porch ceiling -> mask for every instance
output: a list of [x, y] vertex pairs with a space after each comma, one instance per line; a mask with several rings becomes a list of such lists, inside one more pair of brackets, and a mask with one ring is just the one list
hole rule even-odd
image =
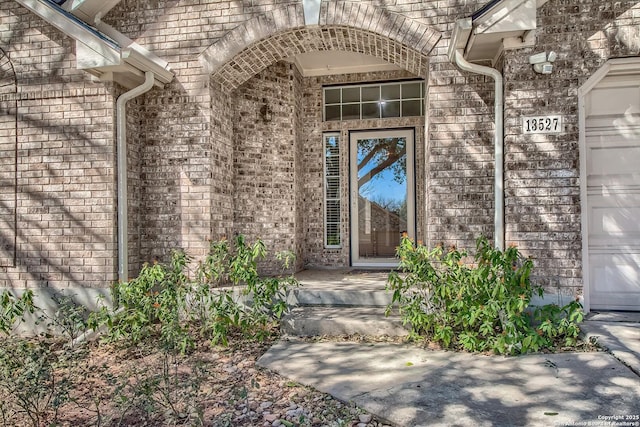
[[353, 52], [335, 51], [316, 51], [303, 53], [287, 59], [295, 63], [301, 73], [305, 76], [315, 76], [379, 71], [398, 70], [402, 68], [373, 56]]

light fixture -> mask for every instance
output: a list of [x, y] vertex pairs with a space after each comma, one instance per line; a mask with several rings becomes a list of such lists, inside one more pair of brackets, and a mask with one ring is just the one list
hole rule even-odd
[[548, 52], [550, 53], [543, 52], [529, 56], [529, 63], [532, 65], [535, 72], [541, 74], [551, 74], [553, 70], [553, 66], [552, 64], [557, 58], [557, 53], [553, 51]]
[[263, 104], [260, 108], [260, 116], [263, 122], [266, 123], [271, 122], [273, 118], [273, 112], [269, 106], [265, 97], [264, 99], [262, 100]]

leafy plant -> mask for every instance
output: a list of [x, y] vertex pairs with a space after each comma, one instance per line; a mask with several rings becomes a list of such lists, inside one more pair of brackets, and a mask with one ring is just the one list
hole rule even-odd
[[[144, 265], [138, 277], [128, 282], [115, 284], [112, 290], [114, 305], [113, 309], [104, 305], [99, 311], [90, 315], [90, 326], [94, 329], [106, 324], [110, 340], [123, 340], [134, 345], [148, 338], [159, 334], [161, 346], [169, 351], [184, 353], [193, 349], [195, 340], [193, 333], [209, 338], [214, 343], [228, 344], [228, 337], [236, 330], [247, 336], [261, 339], [269, 335], [272, 325], [287, 311], [286, 294], [288, 288], [299, 285], [294, 277], [265, 277], [259, 274], [258, 262], [266, 257], [266, 247], [260, 239], [249, 245], [240, 234], [231, 246], [226, 239], [211, 242], [209, 253], [197, 268], [194, 282], [187, 273], [188, 257], [181, 251], [174, 251], [169, 265], [158, 263]], [[293, 260], [291, 252], [276, 255], [285, 270]]]
[[86, 331], [87, 327], [87, 319], [89, 311], [84, 305], [74, 303], [73, 295], [55, 295], [51, 298], [57, 304], [57, 308], [53, 314], [49, 318], [49, 327], [54, 329], [68, 339], [68, 345], [73, 347], [75, 341], [80, 335]]
[[461, 348], [468, 351], [491, 351], [501, 354], [518, 354], [553, 346], [558, 339], [564, 339], [566, 343], [575, 343], [579, 332], [578, 324], [582, 319], [581, 307], [577, 301], [557, 310], [548, 307], [535, 310], [536, 320], [541, 323], [537, 329], [533, 326], [529, 307], [533, 294], [543, 295], [543, 288], [531, 286], [530, 277], [533, 266], [532, 260], [522, 257], [515, 246], [511, 246], [503, 252], [493, 248], [485, 238], [478, 238], [473, 265], [466, 264], [468, 253], [452, 248], [445, 252], [441, 246], [430, 250], [404, 236], [397, 251], [400, 261], [401, 272], [392, 272], [389, 277], [388, 289], [393, 291], [392, 304], [398, 303], [405, 324], [411, 324], [413, 337], [426, 336], [446, 347]]
[[36, 307], [34, 304], [33, 299], [34, 295], [32, 290], [28, 290], [23, 293], [21, 297], [17, 298], [7, 291], [5, 290], [0, 295], [0, 333], [8, 335], [12, 332], [15, 324], [19, 319], [23, 319], [24, 313], [34, 313]]
[[51, 351], [49, 343], [39, 340], [29, 341], [22, 339], [10, 338], [0, 348], [0, 399], [4, 402], [0, 407], [3, 419], [11, 419], [11, 415], [21, 413], [25, 415], [34, 427], [39, 427], [47, 421], [49, 425], [55, 425], [58, 418], [58, 410], [68, 399], [71, 384], [67, 375], [64, 375], [64, 360]]
[[[195, 293], [195, 312], [200, 316], [201, 332], [210, 337], [213, 343], [227, 343], [229, 334], [234, 330], [238, 330], [246, 336], [262, 339], [269, 335], [271, 325], [287, 311], [286, 294], [289, 289], [299, 285], [294, 276], [265, 277], [258, 272], [258, 262], [266, 258], [267, 251], [263, 242], [259, 239], [252, 244], [247, 243], [244, 236], [237, 235], [231, 248], [226, 239], [211, 242], [209, 254], [198, 268], [197, 275], [201, 280]], [[276, 258], [281, 264], [283, 273], [295, 260], [293, 253], [289, 251], [276, 254]]]
[[128, 282], [115, 284], [112, 288], [114, 304], [113, 311], [105, 306], [89, 317], [89, 324], [94, 330], [105, 323], [108, 327], [108, 335], [111, 340], [124, 339], [134, 345], [147, 338], [159, 333], [161, 345], [169, 350], [178, 350], [184, 353], [193, 346], [193, 341], [181, 321], [181, 315], [186, 308], [186, 297], [190, 289], [190, 283], [185, 271], [188, 258], [183, 251], [173, 251], [169, 266], [159, 263], [144, 265], [138, 277]]

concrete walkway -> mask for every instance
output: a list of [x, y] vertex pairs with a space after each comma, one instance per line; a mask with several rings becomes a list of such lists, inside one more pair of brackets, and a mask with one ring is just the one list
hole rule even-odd
[[640, 312], [629, 313], [619, 312], [590, 313], [587, 318], [588, 320], [581, 325], [581, 329], [586, 339], [590, 339], [595, 340], [598, 344], [631, 369], [640, 376]]
[[[489, 356], [429, 350], [410, 345], [339, 342], [310, 343], [297, 340], [282, 340], [260, 358], [258, 364], [291, 379], [331, 394], [341, 400], [354, 402], [380, 419], [396, 426], [550, 426], [573, 425], [640, 425], [640, 378], [637, 374], [640, 364], [628, 359], [635, 373], [609, 352], [541, 354], [513, 357]], [[638, 355], [636, 336], [640, 331], [640, 323], [605, 325], [619, 321], [593, 325], [610, 332], [623, 352]], [[606, 424], [601, 422], [616, 419], [607, 417], [620, 417], [615, 421], [629, 424]]]

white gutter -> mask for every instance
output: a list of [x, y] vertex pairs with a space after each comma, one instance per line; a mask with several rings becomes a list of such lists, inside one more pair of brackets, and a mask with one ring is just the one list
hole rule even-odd
[[496, 249], [504, 250], [505, 242], [504, 203], [504, 138], [503, 77], [499, 71], [493, 68], [471, 63], [466, 60], [463, 53], [472, 32], [472, 26], [471, 17], [456, 22], [450, 43], [448, 52], [450, 60], [464, 71], [492, 77], [495, 83], [494, 93], [495, 105], [494, 159], [494, 245]]
[[106, 58], [115, 62], [119, 60], [120, 56], [120, 48], [114, 43], [100, 37], [98, 33], [90, 30], [81, 23], [64, 16], [57, 7], [49, 3], [38, 0], [14, 0], [19, 4], [31, 11], [59, 30], [73, 38], [75, 41], [80, 41], [96, 53]]
[[128, 208], [127, 175], [127, 155], [126, 132], [126, 102], [148, 91], [153, 87], [155, 80], [154, 72], [149, 71], [145, 71], [145, 82], [139, 86], [134, 88], [118, 97], [116, 104], [116, 109], [117, 121], [116, 125], [117, 141], [117, 204], [118, 226], [118, 279], [122, 282], [128, 281]]
[[98, 15], [94, 23], [88, 23], [64, 9], [44, 0], [14, 0], [18, 3], [75, 40], [76, 44], [76, 67], [98, 76], [109, 73], [118, 75], [122, 78], [109, 78], [129, 88], [131, 83], [124, 76], [130, 74], [138, 76], [147, 71], [152, 71], [157, 81], [156, 85], [160, 87], [172, 81], [174, 74], [171, 70], [168, 62], [158, 57], [108, 25], [101, 22]]

